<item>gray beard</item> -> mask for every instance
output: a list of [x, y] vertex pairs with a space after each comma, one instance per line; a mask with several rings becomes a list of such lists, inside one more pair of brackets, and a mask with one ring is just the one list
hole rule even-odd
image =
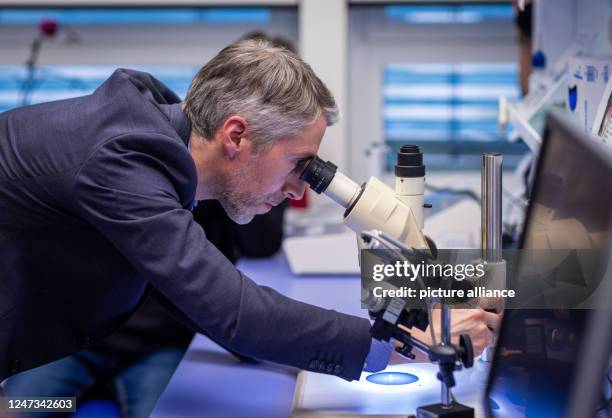
[[217, 199], [224, 209], [226, 213], [235, 223], [243, 225], [248, 223], [253, 219], [254, 214], [249, 213], [249, 209], [254, 207], [258, 204], [249, 193], [241, 179], [247, 178], [247, 173], [239, 172], [234, 172], [232, 176], [227, 177], [217, 184], [217, 189], [215, 194]]
[[236, 223], [242, 225], [249, 223], [254, 218], [254, 214], [247, 213], [247, 207], [244, 206], [245, 201], [239, 198], [238, 195], [228, 190], [223, 190], [219, 195], [218, 200], [224, 209], [227, 215]]

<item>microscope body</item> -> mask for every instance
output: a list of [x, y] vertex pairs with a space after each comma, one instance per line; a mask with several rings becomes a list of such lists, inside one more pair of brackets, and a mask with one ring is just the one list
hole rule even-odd
[[391, 188], [376, 178], [372, 177], [365, 184], [359, 197], [352, 206], [348, 207], [344, 217], [344, 223], [353, 230], [359, 232], [372, 229], [382, 231], [408, 246], [417, 249], [428, 249], [428, 244], [422, 232], [423, 224], [423, 213], [422, 209], [423, 195], [415, 198], [408, 197], [420, 205], [420, 210], [414, 210], [415, 206], [407, 203], [403, 200], [404, 196], [399, 195]]

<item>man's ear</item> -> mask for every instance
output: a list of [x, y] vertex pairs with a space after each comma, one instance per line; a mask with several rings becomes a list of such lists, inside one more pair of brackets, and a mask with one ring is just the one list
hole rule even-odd
[[235, 158], [239, 153], [244, 151], [248, 146], [248, 142], [247, 138], [248, 132], [248, 124], [244, 118], [235, 114], [226, 119], [221, 127], [221, 136], [223, 148], [225, 152], [229, 157], [231, 159]]

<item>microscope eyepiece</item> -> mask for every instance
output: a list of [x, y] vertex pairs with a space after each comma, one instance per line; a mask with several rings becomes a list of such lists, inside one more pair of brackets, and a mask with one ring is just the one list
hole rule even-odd
[[337, 166], [329, 161], [325, 162], [316, 155], [308, 164], [300, 176], [300, 179], [308, 183], [312, 190], [319, 194], [325, 191], [333, 179], [336, 173]]
[[308, 183], [311, 189], [315, 192], [319, 194], [323, 193], [339, 204], [347, 209], [358, 195], [360, 188], [357, 184], [340, 172], [337, 171], [337, 166], [329, 161], [325, 162], [316, 155], [308, 164], [300, 176], [300, 179]]
[[418, 146], [416, 145], [402, 145], [397, 155], [397, 163], [395, 166], [395, 176], [404, 178], [423, 177], [425, 174], [425, 167], [423, 164], [423, 155]]

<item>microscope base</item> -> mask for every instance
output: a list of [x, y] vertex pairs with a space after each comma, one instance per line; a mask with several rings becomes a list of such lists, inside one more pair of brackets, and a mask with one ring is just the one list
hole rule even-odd
[[417, 408], [417, 418], [474, 418], [474, 409], [470, 407], [454, 402], [453, 402], [450, 407], [445, 407], [441, 404], [433, 404]]

